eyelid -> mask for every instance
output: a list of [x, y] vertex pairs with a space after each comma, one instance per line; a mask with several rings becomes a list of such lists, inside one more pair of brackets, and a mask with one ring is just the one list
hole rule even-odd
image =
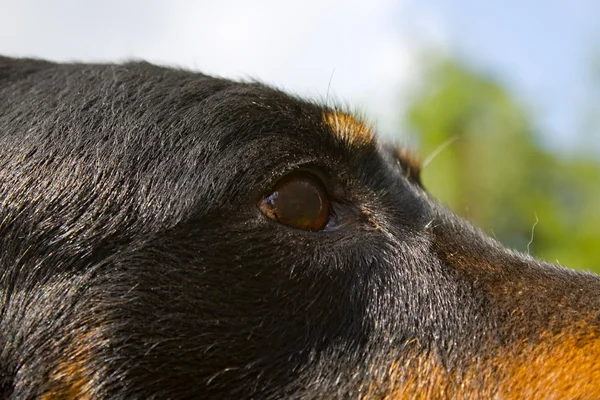
[[318, 165], [313, 162], [307, 162], [302, 164], [291, 165], [279, 174], [275, 175], [270, 179], [269, 188], [266, 192], [261, 192], [261, 198], [263, 198], [271, 193], [277, 184], [289, 176], [297, 173], [302, 174], [306, 174], [313, 179], [319, 182], [329, 197], [332, 198], [333, 191], [331, 189], [331, 180], [329, 177], [328, 168]]

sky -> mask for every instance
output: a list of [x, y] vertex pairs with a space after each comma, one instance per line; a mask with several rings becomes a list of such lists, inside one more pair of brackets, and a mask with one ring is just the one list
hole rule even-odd
[[[347, 104], [374, 122], [382, 135], [390, 137], [401, 134], [400, 111], [405, 103], [405, 94], [419, 73], [419, 55], [423, 48], [434, 48], [446, 53], [460, 56], [501, 78], [533, 112], [538, 129], [548, 146], [559, 149], [570, 146], [582, 129], [583, 110], [599, 106], [592, 102], [591, 67], [594, 53], [600, 56], [600, 2], [595, 0], [501, 0], [368, 0], [307, 0], [292, 2], [277, 0], [170, 0], [114, 0], [94, 1], [72, 0], [0, 0], [0, 55], [40, 57], [60, 61], [118, 61], [141, 59], [239, 79], [258, 79], [304, 96]], [[600, 132], [591, 132], [594, 138], [600, 154]]]
[[[452, 52], [468, 59], [499, 76], [531, 108], [539, 129], [553, 148], [566, 148], [584, 128], [585, 114], [593, 111], [600, 113], [600, 97], [596, 92], [600, 87], [600, 0], [513, 0], [491, 1], [469, 0], [452, 1], [438, 0], [418, 0], [405, 9], [405, 15], [418, 14], [425, 15], [434, 20], [447, 39]], [[585, 132], [592, 139], [600, 155], [600, 132]], [[594, 72], [598, 80], [594, 88]]]

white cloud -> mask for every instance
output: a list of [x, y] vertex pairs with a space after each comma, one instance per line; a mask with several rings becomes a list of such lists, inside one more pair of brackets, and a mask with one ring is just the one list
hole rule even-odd
[[[0, 54], [36, 56], [58, 60], [95, 60], [110, 61], [137, 58], [184, 67], [229, 77], [252, 77], [304, 95], [324, 99], [332, 75], [331, 92], [335, 97], [364, 111], [386, 134], [396, 130], [397, 99], [404, 84], [413, 74], [413, 52], [407, 36], [400, 25], [404, 3], [391, 0], [358, 1], [354, 0], [304, 0], [300, 2], [287, 2], [279, 0], [247, 1], [205, 1], [107, 0], [100, 2], [70, 0], [40, 1], [0, 0]], [[427, 29], [438, 33], [429, 20]]]

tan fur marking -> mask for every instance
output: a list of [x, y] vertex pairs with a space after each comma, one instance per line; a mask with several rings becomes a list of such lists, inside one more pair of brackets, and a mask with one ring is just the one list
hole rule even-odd
[[503, 350], [486, 360], [474, 360], [462, 373], [446, 371], [433, 357], [417, 356], [402, 364], [393, 362], [388, 371], [386, 382], [371, 385], [362, 399], [481, 399], [485, 398], [516, 399], [544, 398], [551, 399], [600, 399], [600, 337], [590, 333], [553, 334], [547, 333], [540, 337], [541, 342], [532, 345], [524, 341]]
[[323, 112], [323, 120], [325, 124], [329, 126], [333, 133], [340, 138], [353, 146], [359, 147], [373, 142], [374, 138], [373, 134], [369, 128], [361, 121], [348, 114], [340, 112]]
[[404, 170], [405, 175], [412, 180], [412, 181], [421, 185], [420, 175], [421, 171], [421, 164], [419, 159], [409, 150], [405, 148], [396, 148], [396, 158], [398, 159]]
[[93, 393], [94, 385], [93, 372], [88, 367], [89, 361], [93, 355], [93, 347], [97, 346], [100, 340], [100, 336], [96, 331], [92, 331], [76, 336], [67, 351], [64, 358], [53, 368], [49, 376], [49, 381], [48, 388], [39, 398], [39, 400], [67, 400], [76, 399], [86, 400], [94, 398]]

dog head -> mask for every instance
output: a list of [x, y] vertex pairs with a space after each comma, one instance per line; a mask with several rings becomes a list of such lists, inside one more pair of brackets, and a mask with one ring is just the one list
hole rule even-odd
[[340, 109], [307, 102], [257, 83], [241, 83], [143, 63], [116, 65], [60, 65], [38, 61], [1, 58], [0, 67], [0, 391], [3, 398], [383, 398], [528, 397], [540, 395], [556, 398], [600, 397], [600, 280], [595, 276], [556, 267], [506, 249], [435, 202], [419, 183], [418, 166], [405, 152], [379, 144], [367, 123]]

